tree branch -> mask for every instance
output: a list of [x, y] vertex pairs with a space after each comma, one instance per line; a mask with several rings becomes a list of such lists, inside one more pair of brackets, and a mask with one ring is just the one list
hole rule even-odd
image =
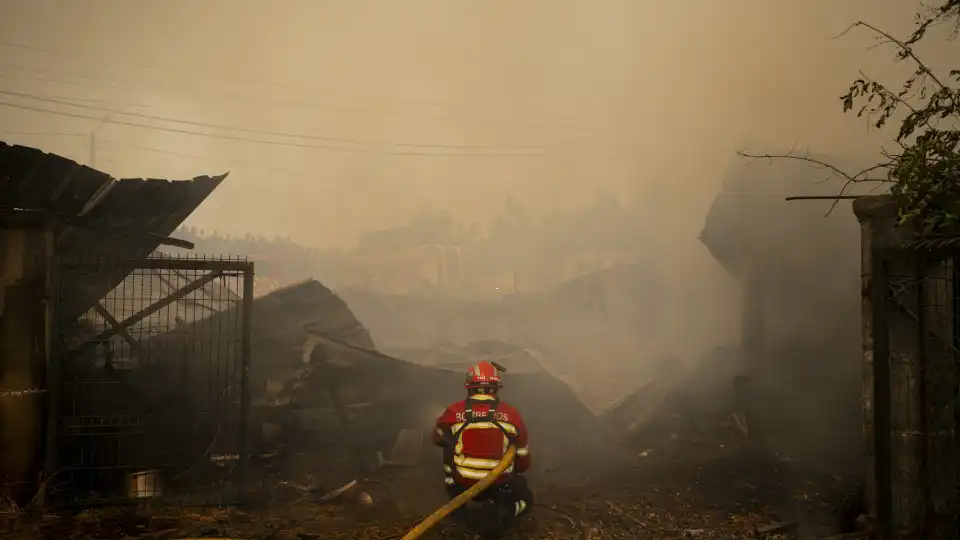
[[874, 178], [867, 176], [872, 172], [882, 169], [888, 169], [893, 163], [893, 159], [887, 162], [879, 163], [861, 170], [854, 174], [850, 174], [835, 166], [821, 160], [807, 156], [794, 155], [792, 151], [784, 154], [750, 154], [744, 151], [738, 151], [737, 154], [742, 157], [750, 158], [754, 160], [763, 159], [786, 159], [800, 161], [826, 169], [840, 176], [846, 180], [836, 196], [827, 196], [833, 201], [826, 215], [830, 215], [840, 200], [848, 197], [846, 193], [851, 184], [876, 182], [877, 183], [885, 183], [890, 182], [890, 178]]
[[[920, 41], [925, 35], [927, 30], [931, 27], [943, 22], [947, 17], [960, 15], [960, 0], [947, 0], [939, 7], [928, 10], [929, 15], [919, 23], [917, 27], [911, 36], [905, 43], [908, 45], [912, 45]], [[950, 34], [951, 39], [957, 36], [958, 29], [960, 29], [960, 20], [958, 20]]]
[[941, 90], [948, 89], [921, 59], [914, 53], [910, 45], [894, 37], [890, 34], [864, 21], [857, 21], [851, 25], [836, 37], [841, 37], [847, 34], [854, 28], [859, 27], [863, 27], [868, 29], [898, 46], [900, 50], [899, 57], [902, 59], [911, 58], [922, 72], [937, 84]]
[[773, 160], [774, 159], [788, 159], [807, 162], [812, 165], [816, 165], [829, 170], [844, 178], [850, 183], [875, 182], [890, 182], [890, 178], [876, 178], [866, 177], [867, 174], [877, 170], [887, 168], [893, 164], [892, 160], [888, 162], [880, 163], [866, 168], [854, 174], [850, 174], [835, 166], [818, 159], [805, 156], [799, 156], [791, 153], [781, 154], [750, 154], [743, 151], [737, 151], [738, 155], [756, 160], [763, 159]]
[[883, 94], [893, 101], [910, 109], [911, 111], [916, 113], [917, 109], [906, 100], [917, 95], [921, 91], [917, 88], [912, 91], [914, 92], [913, 96], [906, 94], [897, 95], [885, 85], [876, 81], [868, 76], [861, 70], [859, 73], [863, 80], [871, 84], [876, 88], [878, 92]]

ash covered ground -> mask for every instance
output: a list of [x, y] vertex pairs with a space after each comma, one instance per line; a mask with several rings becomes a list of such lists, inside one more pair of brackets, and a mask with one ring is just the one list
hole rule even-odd
[[[851, 526], [856, 514], [856, 479], [816, 471], [816, 467], [741, 445], [720, 445], [703, 441], [682, 441], [669, 451], [644, 451], [629, 463], [604, 471], [555, 471], [534, 481], [537, 503], [535, 511], [517, 524], [504, 538], [551, 539], [649, 538], [658, 539], [827, 538]], [[242, 538], [255, 539], [370, 539], [383, 540], [399, 538], [434, 508], [444, 502], [443, 488], [434, 471], [419, 468], [384, 472], [361, 482], [333, 501], [320, 502], [322, 493], [290, 489], [275, 489], [268, 497], [239, 508], [133, 508], [86, 511], [71, 515], [33, 514], [25, 511], [3, 513], [3, 530], [9, 538], [124, 539]], [[478, 536], [466, 526], [447, 520], [426, 535], [433, 538], [466, 539]]]
[[[793, 421], [761, 438], [738, 427], [729, 390], [710, 391], [693, 380], [653, 383], [622, 400], [614, 415], [594, 416], [551, 377], [514, 377], [509, 400], [519, 399], [534, 438], [534, 468], [528, 476], [536, 498], [535, 510], [506, 535], [507, 539], [701, 538], [708, 539], [826, 538], [854, 530], [859, 512], [860, 466], [835, 460], [822, 443], [804, 446], [786, 432], [812, 432]], [[409, 399], [359, 409], [351, 423], [356, 433], [378, 435], [366, 438], [355, 436], [360, 447], [345, 445], [338, 422], [313, 414], [288, 414], [279, 436], [255, 452], [262, 458], [251, 461], [246, 504], [237, 508], [133, 507], [54, 515], [12, 510], [1, 515], [5, 533], [12, 538], [110, 539], [167, 540], [193, 538], [275, 539], [279, 540], [332, 538], [397, 539], [446, 501], [439, 450], [424, 442], [416, 449], [412, 463], [398, 467], [369, 466], [360, 474], [358, 455], [388, 452], [398, 430], [422, 427], [421, 408], [436, 409], [416, 402], [406, 412], [399, 406]], [[417, 375], [407, 379], [435, 388], [457, 388], [449, 379], [460, 375], [394, 363], [391, 377], [396, 381], [408, 371]], [[447, 519], [426, 536], [441, 539], [470, 539], [479, 537], [471, 528]], [[338, 496], [327, 498], [332, 490], [356, 480], [355, 486]], [[709, 406], [691, 407], [690, 393]]]

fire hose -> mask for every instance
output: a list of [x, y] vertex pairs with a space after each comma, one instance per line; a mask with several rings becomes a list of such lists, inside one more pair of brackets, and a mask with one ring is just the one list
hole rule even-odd
[[497, 478], [512, 464], [516, 456], [517, 449], [515, 445], [510, 445], [503, 457], [496, 467], [482, 479], [430, 515], [405, 535], [401, 540], [414, 540], [418, 538], [448, 515], [474, 498], [494, 483]]

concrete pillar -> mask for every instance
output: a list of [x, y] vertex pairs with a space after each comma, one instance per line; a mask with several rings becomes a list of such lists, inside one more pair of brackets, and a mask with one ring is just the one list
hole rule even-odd
[[[874, 306], [874, 250], [880, 248], [897, 248], [915, 236], [914, 230], [898, 225], [898, 207], [890, 196], [872, 196], [854, 200], [853, 209], [861, 225], [863, 377], [862, 393], [867, 517], [872, 524], [876, 524], [885, 498], [889, 501], [890, 523], [894, 531], [919, 531], [923, 526], [925, 501], [923, 471], [924, 447], [921, 327], [916, 317], [922, 310], [918, 284], [925, 273], [919, 260], [905, 252], [893, 252], [894, 256], [887, 258], [884, 278], [876, 278], [886, 287], [896, 283], [911, 284], [901, 287], [896, 301], [888, 301], [886, 306]], [[874, 381], [875, 336], [873, 327], [879, 313], [883, 318], [888, 344], [880, 354], [886, 356], [889, 369], [889, 421], [886, 427], [875, 425], [875, 403], [884, 396], [876, 396]], [[890, 482], [888, 489], [877, 484], [877, 467], [883, 462], [877, 429], [886, 430], [884, 444], [889, 444]], [[904, 537], [895, 532], [894, 538]]]
[[53, 233], [35, 219], [25, 219], [7, 213], [0, 220], [0, 483], [20, 505], [29, 501], [35, 494], [43, 463], [44, 422], [48, 328], [48, 268], [53, 245]]

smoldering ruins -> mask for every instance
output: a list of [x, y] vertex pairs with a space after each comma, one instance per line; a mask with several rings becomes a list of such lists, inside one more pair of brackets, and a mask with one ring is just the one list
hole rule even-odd
[[[597, 3], [317, 2], [227, 3], [216, 10], [197, 2], [52, 4], [50, 0], [0, 0], [0, 381], [0, 531], [21, 538], [398, 538], [446, 501], [439, 450], [429, 443], [433, 422], [446, 405], [463, 397], [463, 371], [483, 359], [505, 366], [503, 398], [521, 410], [531, 433], [535, 510], [507, 538], [857, 538], [908, 530], [947, 539], [957, 497], [954, 239], [921, 242], [881, 183], [843, 182], [832, 172], [869, 169], [884, 138], [839, 113], [835, 95], [858, 70], [878, 79], [897, 74], [857, 37], [829, 40], [866, 12], [898, 36], [915, 9], [892, 1], [782, 5], [749, 0], [696, 4]], [[473, 528], [445, 519], [431, 534], [441, 538], [474, 538]], [[953, 53], [931, 50], [929, 65], [949, 65]]]
[[[742, 514], [741, 523], [711, 523], [717, 529], [839, 527], [844, 503], [859, 489], [858, 460], [844, 447], [856, 447], [859, 407], [855, 333], [824, 340], [823, 321], [804, 327], [769, 312], [767, 305], [804, 301], [830, 305], [838, 320], [856, 316], [855, 286], [811, 299], [815, 284], [775, 278], [817, 267], [811, 257], [774, 249], [793, 227], [780, 215], [781, 231], [766, 226], [764, 239], [741, 236], [758, 228], [742, 221], [759, 218], [799, 181], [799, 170], [780, 170], [781, 190], [757, 196], [755, 170], [735, 167], [707, 217], [701, 240], [744, 287], [742, 345], [716, 348], [690, 365], [664, 354], [650, 371], [597, 371], [585, 377], [587, 332], [558, 335], [556, 328], [604, 328], [606, 344], [653, 337], [630, 328], [638, 305], [657, 306], [657, 290], [636, 284], [645, 277], [643, 264], [625, 264], [589, 272], [546, 292], [516, 293], [499, 300], [458, 300], [345, 287], [339, 295], [314, 278], [257, 291], [253, 263], [237, 257], [206, 257], [182, 250], [203, 248], [204, 239], [171, 239], [179, 223], [225, 179], [207, 176], [184, 182], [116, 180], [62, 158], [25, 147], [5, 146], [3, 165], [9, 187], [20, 199], [6, 203], [8, 235], [24, 234], [24, 242], [6, 242], [12, 258], [35, 237], [41, 251], [21, 273], [35, 301], [5, 304], [5, 314], [33, 313], [34, 326], [11, 326], [5, 344], [32, 335], [46, 344], [30, 362], [5, 364], [5, 381], [30, 380], [18, 389], [37, 393], [3, 396], [16, 405], [3, 411], [19, 420], [8, 424], [4, 465], [9, 506], [30, 508], [40, 498], [51, 508], [108, 508], [160, 500], [189, 506], [246, 504], [261, 508], [292, 507], [307, 505], [364, 519], [415, 519], [443, 502], [442, 492], [426, 493], [423, 486], [436, 482], [437, 452], [426, 442], [433, 417], [462, 393], [462, 370], [482, 358], [507, 365], [507, 396], [524, 414], [537, 443], [536, 464], [531, 480], [562, 521], [570, 518], [566, 504], [599, 496], [608, 506], [580, 512], [614, 512], [629, 523], [638, 502], [630, 494], [636, 482], [670, 492], [689, 482], [698, 489], [654, 512], [690, 512], [691, 505], [710, 507], [733, 494], [725, 511]], [[857, 265], [856, 251], [843, 248], [855, 223], [825, 225], [822, 237], [842, 257], [833, 264]], [[802, 509], [791, 501], [798, 489], [818, 480], [819, 499]], [[815, 400], [790, 388], [822, 381]], [[244, 530], [252, 525], [235, 515], [227, 529]], [[796, 438], [799, 425], [804, 433], [823, 433], [820, 441]], [[148, 198], [167, 197], [168, 203], [136, 207]], [[771, 394], [795, 396], [774, 409]], [[56, 207], [59, 191], [67, 200], [76, 207]], [[848, 413], [826, 417], [818, 406]], [[761, 496], [776, 507], [750, 506]]]

